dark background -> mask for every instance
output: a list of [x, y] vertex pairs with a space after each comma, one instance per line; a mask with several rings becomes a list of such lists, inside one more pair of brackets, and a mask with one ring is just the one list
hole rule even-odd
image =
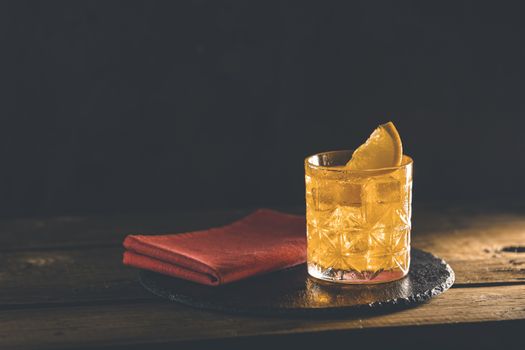
[[304, 203], [303, 158], [311, 153], [358, 146], [380, 122], [394, 121], [402, 137], [406, 153], [415, 158], [415, 201], [474, 200], [498, 202], [521, 199], [525, 193], [525, 95], [525, 26], [522, 6], [492, 2], [486, 6], [478, 2], [361, 1], [341, 2], [309, 1], [48, 1], [42, 2], [6, 1], [0, 2], [0, 216], [127, 212], [290, 205]]

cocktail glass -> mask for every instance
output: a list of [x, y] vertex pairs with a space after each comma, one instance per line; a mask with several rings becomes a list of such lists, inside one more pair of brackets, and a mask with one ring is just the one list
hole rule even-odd
[[410, 261], [411, 202], [412, 192], [412, 159], [404, 154], [401, 166], [388, 168], [368, 170], [349, 170], [344, 167], [353, 154], [351, 150], [316, 153], [305, 159], [306, 204], [307, 214], [307, 261], [309, 274], [316, 278], [332, 282], [347, 283], [380, 283], [400, 279], [408, 273]]

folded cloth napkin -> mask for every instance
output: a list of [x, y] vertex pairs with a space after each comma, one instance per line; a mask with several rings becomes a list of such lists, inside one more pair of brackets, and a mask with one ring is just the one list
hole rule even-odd
[[252, 276], [294, 266], [306, 262], [306, 236], [304, 216], [298, 216], [265, 209], [260, 209], [245, 217], [224, 227], [185, 233], [148, 236], [142, 235], [130, 235], [126, 237], [123, 244], [126, 249], [123, 259], [124, 264], [208, 285], [217, 286]]

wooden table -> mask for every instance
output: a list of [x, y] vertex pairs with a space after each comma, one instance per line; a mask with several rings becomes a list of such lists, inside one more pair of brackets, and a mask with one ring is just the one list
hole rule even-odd
[[385, 343], [402, 346], [451, 347], [463, 348], [464, 344], [480, 347], [525, 348], [522, 342], [525, 323], [525, 208], [515, 205], [503, 210], [481, 205], [465, 204], [461, 206], [421, 205], [414, 208], [412, 245], [445, 258], [456, 272], [456, 283], [449, 291], [421, 306], [388, 314], [364, 316], [284, 317], [239, 316], [199, 310], [167, 302], [149, 294], [137, 283], [137, 271], [121, 264], [121, 242], [127, 233], [153, 233], [187, 231], [225, 224], [246, 214], [248, 210], [95, 217], [68, 216], [49, 218], [12, 219], [0, 221], [0, 287], [0, 349], [37, 348], [118, 347], [127, 348], [177, 348], [184, 346], [224, 345], [243, 348], [289, 344], [318, 348], [334, 343], [377, 345]]

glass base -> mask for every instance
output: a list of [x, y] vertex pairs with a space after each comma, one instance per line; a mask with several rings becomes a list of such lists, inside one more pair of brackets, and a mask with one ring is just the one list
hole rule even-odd
[[382, 270], [374, 272], [369, 272], [367, 271], [361, 272], [353, 270], [342, 270], [331, 268], [324, 268], [314, 263], [308, 263], [308, 272], [310, 276], [322, 280], [331, 282], [347, 284], [372, 284], [390, 282], [400, 279], [407, 275], [408, 271], [403, 271], [400, 269], [386, 271]]

